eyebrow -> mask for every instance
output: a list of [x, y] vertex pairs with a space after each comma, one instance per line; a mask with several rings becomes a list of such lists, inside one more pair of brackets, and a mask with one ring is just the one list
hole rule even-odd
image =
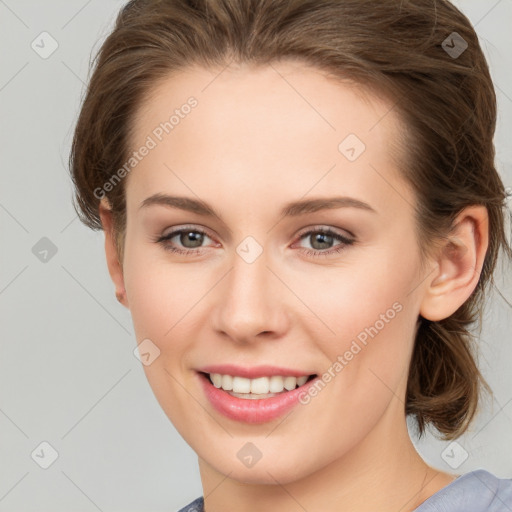
[[[281, 217], [294, 217], [327, 209], [332, 209], [346, 207], [352, 207], [375, 213], [378, 212], [368, 204], [360, 200], [349, 197], [329, 197], [294, 201], [287, 204], [281, 209]], [[141, 204], [139, 209], [145, 208], [154, 205], [158, 205], [180, 209], [208, 217], [214, 217], [223, 222], [221, 215], [214, 210], [210, 205], [201, 200], [179, 196], [174, 196], [158, 193], [145, 199]]]

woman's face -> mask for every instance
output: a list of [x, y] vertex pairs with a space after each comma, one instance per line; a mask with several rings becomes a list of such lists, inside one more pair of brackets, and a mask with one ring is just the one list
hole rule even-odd
[[[405, 388], [422, 292], [422, 277], [413, 213], [414, 198], [392, 159], [400, 129], [390, 105], [373, 97], [365, 99], [355, 86], [341, 85], [313, 68], [285, 62], [266, 67], [211, 70], [192, 68], [168, 78], [146, 100], [134, 124], [133, 148], [139, 159], [126, 181], [127, 219], [124, 262], [124, 283], [138, 341], [143, 349], [146, 375], [159, 403], [179, 432], [207, 465], [238, 480], [257, 483], [285, 483], [305, 476], [338, 459], [378, 447], [384, 435], [403, 429]], [[282, 380], [275, 376], [318, 376], [290, 395], [286, 390], [272, 398], [237, 398], [213, 385], [201, 372], [258, 378], [257, 382], [236, 378], [237, 389], [266, 392], [265, 385], [295, 385], [293, 379]], [[180, 207], [163, 196], [186, 198], [181, 205], [203, 204], [219, 216]], [[213, 377], [229, 387], [230, 377]]]

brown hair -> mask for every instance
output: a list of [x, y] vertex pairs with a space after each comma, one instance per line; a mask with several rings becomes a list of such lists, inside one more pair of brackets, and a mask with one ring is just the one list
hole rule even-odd
[[[496, 121], [496, 99], [489, 70], [477, 36], [468, 19], [447, 0], [201, 0], [132, 0], [120, 11], [114, 27], [93, 61], [94, 68], [75, 129], [69, 168], [76, 188], [75, 207], [82, 223], [100, 230], [99, 197], [106, 195], [113, 213], [117, 249], [122, 264], [126, 221], [124, 180], [106, 194], [102, 187], [128, 159], [131, 133], [137, 111], [158, 80], [188, 66], [221, 67], [233, 62], [264, 65], [283, 59], [294, 59], [323, 70], [342, 80], [350, 80], [389, 99], [403, 127], [400, 171], [416, 192], [418, 239], [423, 256], [433, 240], [446, 234], [458, 212], [470, 205], [485, 205], [489, 220], [489, 245], [477, 287], [469, 299], [450, 317], [434, 323], [421, 318], [410, 367], [405, 412], [416, 417], [420, 438], [428, 424], [434, 425], [446, 440], [460, 436], [467, 428], [477, 410], [481, 386], [490, 391], [475, 362], [471, 325], [481, 318], [486, 288], [492, 280], [500, 248], [511, 258], [512, 251], [506, 237], [504, 210], [507, 195], [495, 167], [493, 139]], [[461, 55], [450, 55], [447, 50], [454, 46], [453, 31], [469, 45]]]

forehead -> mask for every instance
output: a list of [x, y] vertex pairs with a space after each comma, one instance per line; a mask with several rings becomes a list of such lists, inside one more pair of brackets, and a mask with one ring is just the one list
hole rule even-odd
[[268, 185], [293, 191], [294, 196], [301, 196], [314, 188], [319, 192], [341, 184], [360, 193], [367, 187], [378, 188], [385, 184], [379, 174], [393, 174], [393, 179], [399, 178], [397, 171], [398, 142], [400, 135], [399, 124], [390, 102], [365, 92], [353, 82], [336, 80], [320, 70], [295, 62], [283, 62], [257, 67], [247, 65], [213, 69], [191, 67], [168, 76], [155, 85], [143, 100], [132, 125], [132, 149], [140, 148], [150, 138], [154, 146], [135, 171], [130, 173], [127, 180], [137, 183], [136, 189], [142, 194], [148, 195], [186, 175], [186, 182], [178, 185], [202, 192], [222, 185], [235, 192], [264, 190]]
[[289, 132], [293, 135], [300, 128], [307, 128], [312, 136], [314, 132], [342, 135], [344, 131], [351, 130], [366, 139], [378, 136], [397, 125], [395, 113], [388, 115], [395, 105], [348, 78], [344, 79], [297, 61], [284, 61], [260, 66], [245, 64], [233, 65], [223, 68], [207, 68], [192, 66], [172, 73], [160, 79], [150, 87], [141, 101], [132, 125], [136, 135], [150, 131], [152, 124], [168, 120], [173, 113], [185, 104], [190, 97], [196, 98], [200, 108], [194, 108], [194, 119], [208, 122], [208, 127], [226, 128], [225, 121], [228, 116], [232, 124], [239, 121], [238, 128], [247, 128], [239, 134], [239, 138], [254, 131], [250, 126], [265, 123], [268, 127], [262, 133], [270, 133], [272, 127], [279, 126], [290, 128], [289, 124], [300, 116], [301, 122], [294, 125], [295, 130]]

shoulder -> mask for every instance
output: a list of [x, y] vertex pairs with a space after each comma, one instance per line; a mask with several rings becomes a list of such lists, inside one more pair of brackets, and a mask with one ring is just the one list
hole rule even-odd
[[203, 497], [199, 497], [177, 512], [204, 512], [203, 499]]
[[485, 470], [479, 469], [462, 475], [422, 503], [414, 512], [497, 512], [512, 509], [512, 479], [500, 478]]

